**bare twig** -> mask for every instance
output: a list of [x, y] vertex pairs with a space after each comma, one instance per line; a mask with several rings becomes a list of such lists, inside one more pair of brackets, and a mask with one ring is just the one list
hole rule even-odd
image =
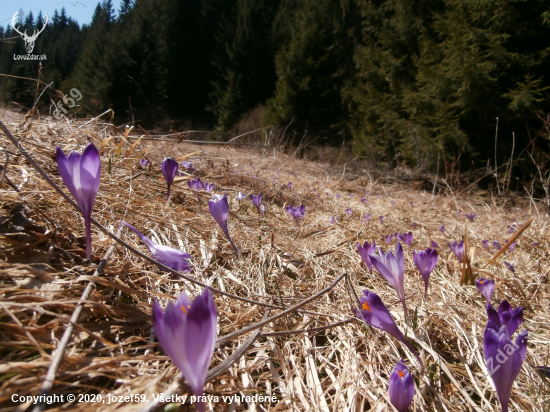
[[348, 273], [343, 273], [334, 280], [329, 286], [325, 288], [313, 295], [307, 298], [295, 305], [269, 318], [248, 326], [229, 334], [225, 335], [217, 339], [217, 344], [234, 338], [243, 334], [261, 327], [268, 323], [272, 322], [278, 319], [296, 311], [301, 307], [333, 289], [337, 285], [339, 281], [348, 276]]
[[3, 167], [2, 172], [0, 176], [0, 188], [2, 185], [2, 183], [5, 176], [7, 172], [7, 165], [8, 167], [10, 157], [9, 156], [9, 152], [6, 150], [0, 150], [5, 153], [6, 159]]
[[[71, 323], [67, 325], [62, 337], [56, 350], [50, 366], [46, 372], [46, 376], [41, 388], [40, 395], [48, 395], [48, 394], [52, 388], [56, 373], [65, 352], [66, 347], [71, 337], [73, 330], [73, 323], [76, 323], [94, 286], [94, 282], [90, 281], [87, 285], [82, 294], [79, 302], [73, 312], [71, 319]], [[117, 244], [113, 244], [107, 251], [100, 262], [97, 268], [94, 272], [93, 276], [99, 276], [113, 252]], [[42, 412], [47, 404], [44, 402], [38, 402], [32, 412]], [[119, 236], [123, 228], [119, 226], [116, 235]]]

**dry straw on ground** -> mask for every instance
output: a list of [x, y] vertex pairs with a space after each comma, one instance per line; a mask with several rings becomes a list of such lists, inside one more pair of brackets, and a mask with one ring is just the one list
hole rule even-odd
[[[481, 239], [504, 241], [511, 236], [507, 227], [517, 218], [517, 226], [535, 216], [533, 224], [519, 237], [515, 250], [498, 257], [515, 265], [515, 274], [497, 265], [486, 266], [483, 275], [496, 279], [496, 297], [525, 308], [523, 327], [530, 329], [528, 355], [512, 391], [511, 409], [515, 411], [550, 411], [549, 381], [534, 368], [549, 364], [549, 301], [548, 216], [532, 201], [524, 207], [504, 210], [482, 196], [437, 195], [411, 190], [398, 181], [390, 185], [364, 178], [349, 180], [343, 168], [293, 159], [271, 150], [259, 153], [226, 146], [207, 146], [143, 139], [129, 152], [135, 139], [125, 138], [113, 126], [98, 120], [79, 128], [85, 122], [29, 119], [5, 110], [0, 118], [41, 167], [64, 189], [53, 157], [56, 144], [66, 150], [80, 150], [90, 141], [102, 148], [102, 179], [92, 217], [114, 233], [123, 219], [159, 243], [183, 249], [193, 256], [193, 278], [222, 291], [286, 309], [330, 286], [343, 272], [350, 275], [300, 309], [264, 326], [249, 347], [243, 346], [253, 331], [221, 341], [215, 353], [211, 368], [232, 356], [239, 347], [246, 349], [244, 355], [205, 386], [208, 395], [275, 395], [277, 402], [227, 404], [222, 401], [211, 405], [214, 410], [325, 411], [392, 411], [387, 394], [389, 373], [400, 358], [404, 358], [415, 378], [417, 388], [411, 411], [495, 411], [500, 409], [483, 357], [483, 333], [486, 317], [484, 299], [473, 286], [459, 286], [460, 266], [445, 245], [467, 232], [474, 261], [493, 255], [481, 245]], [[55, 350], [86, 286], [92, 281], [94, 285], [80, 313], [53, 382], [52, 394], [101, 394], [103, 401], [46, 405], [49, 410], [143, 410], [148, 404], [139, 402], [108, 402], [108, 395], [145, 395], [150, 402], [155, 395], [168, 391], [181, 395], [190, 393], [179, 372], [157, 344], [151, 323], [152, 301], [157, 298], [163, 306], [183, 290], [195, 296], [202, 288], [158, 268], [93, 227], [93, 262], [84, 260], [83, 217], [46, 183], [2, 133], [0, 146], [11, 154], [0, 190], [0, 354], [0, 411], [24, 411], [33, 405], [11, 402], [12, 396], [39, 395]], [[374, 240], [385, 249], [385, 235], [410, 231], [414, 234], [413, 248], [427, 248], [430, 239], [440, 244], [440, 261], [431, 277], [427, 302], [423, 301], [423, 282], [412, 261], [412, 250], [405, 246], [406, 263], [405, 290], [413, 327], [406, 327], [397, 294], [377, 273], [369, 274], [356, 250], [356, 241]], [[159, 167], [163, 156], [181, 157], [189, 154], [200, 180], [215, 183], [215, 193], [228, 192], [230, 201], [229, 233], [244, 255], [240, 262], [209, 213], [206, 202], [199, 204], [182, 177], [176, 180], [170, 205], [164, 206], [165, 186]], [[350, 308], [363, 288], [374, 291], [385, 301], [398, 325], [421, 354], [426, 369], [422, 374], [415, 358], [401, 343], [355, 319]], [[221, 338], [282, 311], [214, 294]], [[262, 194], [267, 213], [260, 218], [249, 200], [235, 201], [236, 192]], [[284, 204], [306, 205], [306, 218], [298, 228], [284, 211]], [[123, 229], [121, 238], [148, 256], [148, 251], [133, 232]], [[113, 252], [98, 276], [93, 276], [101, 257], [114, 245]], [[193, 406], [160, 405], [155, 410], [193, 410]], [[142, 155], [153, 161], [151, 171], [138, 169]], [[466, 211], [478, 214], [474, 223], [464, 218]], [[373, 219], [364, 223], [363, 214], [369, 213]], [[473, 265], [477, 274], [484, 262]], [[359, 198], [369, 192], [366, 203]], [[332, 215], [339, 223], [329, 224]], [[350, 206], [352, 217], [344, 212]]]

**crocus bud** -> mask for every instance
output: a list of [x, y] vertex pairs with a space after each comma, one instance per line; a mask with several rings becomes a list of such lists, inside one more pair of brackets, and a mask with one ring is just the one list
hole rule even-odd
[[374, 254], [376, 250], [376, 246], [375, 241], [373, 241], [371, 246], [367, 241], [365, 241], [363, 246], [362, 247], [358, 241], [357, 244], [357, 249], [361, 257], [368, 268], [370, 273], [372, 274], [372, 262], [369, 255]]
[[402, 358], [394, 368], [390, 376], [389, 385], [389, 395], [392, 405], [400, 412], [404, 412], [407, 410], [413, 399], [415, 391], [414, 385], [414, 381]]
[[295, 207], [291, 205], [287, 205], [285, 209], [293, 218], [295, 221], [303, 218], [304, 216], [305, 210], [305, 206], [303, 205]]
[[[192, 303], [184, 291], [180, 294], [175, 304], [169, 302], [164, 313], [156, 300], [153, 304], [153, 323], [156, 336], [162, 348], [180, 370], [187, 381], [191, 389], [196, 396], [202, 396], [209, 366], [214, 352], [216, 337], [217, 313], [212, 296], [209, 290], [205, 288], [201, 295], [197, 296]], [[200, 401], [195, 403], [199, 411], [205, 411], [204, 404]]]
[[86, 241], [86, 255], [88, 259], [91, 258], [91, 214], [94, 204], [100, 181], [101, 169], [101, 162], [99, 154], [93, 142], [89, 143], [81, 154], [72, 150], [67, 158], [59, 146], [57, 147], [56, 158], [58, 169], [63, 181], [79, 206], [83, 215], [85, 223]]
[[513, 383], [520, 371], [526, 355], [528, 335], [528, 331], [526, 330], [520, 333], [514, 343], [510, 336], [514, 333], [509, 330], [505, 324], [501, 326], [496, 325], [490, 320], [484, 333], [484, 354], [487, 366], [497, 392], [502, 408], [502, 412], [508, 412], [508, 406]]
[[258, 211], [259, 214], [261, 214], [261, 210], [260, 207], [262, 200], [262, 195], [261, 193], [258, 195], [250, 195], [251, 199], [252, 202]]
[[418, 269], [421, 274], [424, 281], [425, 287], [425, 298], [426, 298], [428, 286], [429, 277], [436, 265], [438, 260], [438, 254], [436, 249], [431, 249], [429, 248], [424, 251], [418, 251], [420, 252], [413, 251], [413, 260], [417, 269]]
[[239, 251], [233, 242], [229, 234], [228, 229], [227, 223], [229, 214], [229, 207], [227, 199], [227, 192], [222, 195], [214, 195], [215, 199], [211, 199], [209, 202], [209, 209], [211, 214], [214, 219], [218, 224], [226, 236], [233, 248], [236, 254], [239, 255]]
[[488, 304], [491, 302], [491, 298], [494, 290], [494, 281], [491, 279], [487, 279], [481, 278], [475, 281], [476, 286], [479, 291], [485, 298]]
[[464, 241], [460, 241], [462, 242], [458, 242], [448, 243], [448, 245], [451, 250], [455, 255], [459, 261], [460, 262], [462, 262], [464, 251]]
[[179, 166], [176, 160], [170, 157], [168, 157], [163, 160], [161, 167], [161, 170], [163, 174], [167, 184], [167, 192], [166, 201], [167, 203], [170, 195], [170, 188], [177, 173]]
[[124, 225], [135, 232], [139, 236], [141, 240], [148, 248], [152, 256], [152, 258], [165, 265], [177, 271], [192, 271], [190, 260], [192, 256], [180, 250], [168, 246], [160, 245], [154, 242], [131, 225], [129, 223], [122, 221], [121, 224]]

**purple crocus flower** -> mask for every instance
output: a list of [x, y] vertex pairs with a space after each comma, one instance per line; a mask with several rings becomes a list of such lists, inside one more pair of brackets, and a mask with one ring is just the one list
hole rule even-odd
[[170, 188], [176, 175], [178, 171], [179, 166], [176, 160], [170, 157], [168, 157], [163, 160], [161, 167], [161, 170], [167, 183], [167, 191], [166, 202], [168, 202], [170, 194]]
[[411, 247], [413, 238], [413, 234], [410, 232], [408, 233], [404, 233], [399, 235], [400, 239], [410, 247]]
[[211, 193], [213, 191], [214, 185], [213, 183], [204, 183], [203, 185], [203, 189], [206, 191]]
[[364, 203], [366, 203], [367, 199], [363, 196], [361, 196], [361, 201]]
[[[510, 251], [510, 252], [514, 253], [513, 252], [516, 246], [516, 242], [514, 242], [516, 241], [512, 242], [508, 248]], [[506, 239], [505, 242], [506, 244], [508, 241], [508, 239]]]
[[261, 214], [260, 207], [262, 199], [262, 195], [261, 193], [258, 195], [250, 195], [252, 202], [256, 208], [259, 214]]
[[477, 215], [473, 213], [466, 213], [465, 215], [468, 220], [474, 222], [477, 217]]
[[149, 168], [150, 162], [148, 159], [144, 158], [142, 158], [140, 162], [141, 167], [147, 168], [148, 166]]
[[443, 233], [445, 233], [445, 228], [446, 227], [442, 226], [438, 229]]
[[230, 237], [227, 224], [229, 213], [229, 207], [227, 199], [227, 192], [222, 195], [214, 195], [215, 199], [209, 200], [209, 208], [210, 212], [214, 219], [218, 224], [226, 236], [228, 240], [232, 246], [236, 254], [239, 256], [239, 252], [237, 248]]
[[[209, 365], [214, 352], [216, 339], [217, 313], [211, 293], [206, 287], [201, 295], [197, 296], [192, 303], [186, 293], [182, 292], [175, 303], [169, 302], [164, 313], [156, 299], [153, 304], [153, 323], [156, 336], [162, 348], [180, 370], [187, 381], [191, 389], [196, 396], [202, 396], [206, 380]], [[205, 408], [203, 402], [197, 402], [196, 405], [198, 410], [204, 412]]]
[[495, 287], [494, 282], [492, 279], [487, 279], [481, 278], [475, 281], [476, 286], [479, 291], [485, 298], [488, 304], [491, 302], [491, 298]]
[[384, 222], [384, 216], [380, 216], [379, 219], [381, 224], [382, 223]]
[[531, 244], [531, 248], [534, 248], [539, 246], [539, 242], [536, 241]]
[[294, 207], [294, 206], [290, 204], [288, 205], [287, 205], [285, 209], [293, 218], [296, 221], [303, 218], [304, 216], [305, 210], [305, 206], [303, 205]]
[[394, 235], [392, 234], [389, 235], [385, 237], [385, 241], [388, 245], [389, 244], [392, 242], [393, 238]]
[[417, 225], [417, 224], [418, 223], [414, 222], [410, 225], [415, 229], [416, 229]]
[[437, 242], [433, 240], [431, 240], [430, 244], [433, 249], [441, 247], [437, 244]]
[[290, 183], [287, 183], [288, 188], [291, 189], [292, 189], [293, 184], [291, 183], [293, 182], [288, 182]]
[[86, 256], [89, 260], [92, 254], [91, 247], [91, 215], [95, 201], [95, 198], [99, 187], [101, 171], [101, 160], [98, 152], [93, 142], [87, 145], [81, 154], [75, 151], [70, 151], [68, 158], [59, 146], [57, 146], [56, 158], [59, 172], [63, 181], [79, 206], [84, 218], [86, 237]]
[[264, 204], [261, 204], [259, 210], [261, 214], [265, 214], [265, 208]]
[[401, 331], [400, 331], [388, 310], [378, 295], [367, 290], [363, 290], [363, 295], [359, 299], [361, 310], [353, 309], [354, 313], [361, 319], [372, 326], [381, 330], [387, 333], [403, 343], [405, 345], [417, 356], [417, 353], [407, 340]]
[[482, 243], [483, 247], [488, 248], [489, 246], [489, 240], [482, 240]]
[[187, 180], [187, 181], [189, 188], [193, 190], [198, 191], [203, 189], [203, 185], [199, 178], [195, 178], [197, 179], [193, 179]]
[[148, 248], [152, 256], [152, 258], [165, 265], [177, 271], [181, 271], [188, 272], [192, 271], [190, 260], [192, 256], [180, 250], [168, 246], [160, 245], [152, 241], [151, 239], [144, 235], [134, 227], [123, 220], [120, 224], [124, 225], [135, 232], [141, 240]]
[[369, 221], [371, 218], [371, 214], [365, 214], [363, 220], [366, 221], [364, 220]]
[[243, 193], [239, 191], [237, 196], [236, 197], [238, 201], [241, 201], [247, 197], [247, 195], [241, 194]]
[[506, 326], [508, 332], [511, 336], [519, 327], [523, 320], [523, 308], [521, 307], [514, 309], [507, 300], [503, 300], [499, 306], [498, 311], [495, 310], [489, 302], [487, 305], [487, 314], [489, 322], [491, 322], [495, 325], [494, 329], [499, 330], [502, 326]]
[[336, 194], [336, 199], [339, 199], [340, 198], [340, 194]]
[[448, 243], [448, 245], [451, 250], [455, 255], [459, 261], [460, 262], [462, 262], [464, 251], [464, 241], [462, 240], [463, 241], [459, 242]]
[[492, 244], [493, 248], [498, 251], [498, 249], [499, 251], [502, 247], [498, 241], [493, 241]]
[[515, 273], [515, 266], [512, 264], [508, 262], [504, 261], [503, 263], [504, 263], [508, 270], [512, 272], [513, 273]]
[[331, 216], [330, 223], [330, 224], [334, 224], [338, 222], [338, 220], [333, 216]]
[[429, 278], [431, 273], [435, 267], [437, 263], [438, 259], [438, 254], [436, 249], [427, 248], [425, 251], [418, 251], [420, 252], [413, 251], [413, 260], [417, 269], [418, 269], [421, 274], [424, 281], [425, 287], [425, 300], [426, 298]]
[[346, 211], [346, 213], [349, 214], [347, 215], [351, 217], [352, 215], [352, 210], [351, 208], [347, 208]]
[[369, 256], [373, 265], [383, 278], [384, 278], [392, 285], [403, 305], [405, 317], [407, 317], [407, 310], [404, 289], [404, 254], [400, 242], [397, 242], [395, 256], [389, 249], [385, 254], [379, 249], [380, 256], [372, 254]]
[[191, 162], [187, 161], [184, 161], [180, 163], [180, 166], [185, 169], [190, 173], [191, 173], [196, 169], [192, 166]]
[[376, 251], [376, 246], [375, 241], [373, 241], [371, 246], [367, 241], [365, 241], [363, 246], [362, 247], [358, 241], [357, 244], [357, 249], [361, 257], [368, 268], [370, 273], [372, 274], [372, 262], [370, 256], [370, 255], [375, 253]]
[[404, 412], [407, 410], [413, 399], [415, 391], [414, 385], [414, 381], [402, 358], [394, 368], [390, 376], [389, 383], [389, 395], [392, 405], [400, 412]]
[[[513, 383], [519, 373], [526, 354], [528, 335], [528, 330], [521, 332], [513, 343], [511, 337], [514, 332], [518, 328], [521, 321], [513, 323], [514, 314], [519, 308], [513, 311], [507, 301], [503, 301], [499, 308], [499, 316], [494, 313], [489, 318], [486, 329], [484, 333], [484, 354], [489, 372], [496, 388], [498, 397], [501, 403], [503, 412], [508, 412], [508, 407], [510, 395]], [[507, 310], [503, 310], [501, 315], [501, 309], [504, 305]], [[490, 303], [487, 308], [489, 314]]]

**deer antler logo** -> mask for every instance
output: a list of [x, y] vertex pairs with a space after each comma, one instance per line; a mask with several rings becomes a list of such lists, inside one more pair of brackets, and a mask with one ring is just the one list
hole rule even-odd
[[35, 45], [35, 42], [39, 34], [46, 28], [48, 21], [48, 16], [49, 15], [45, 14], [46, 18], [44, 23], [42, 29], [38, 31], [34, 30], [33, 36], [28, 36], [26, 32], [27, 30], [23, 33], [16, 28], [15, 25], [18, 24], [14, 21], [18, 18], [18, 12], [16, 12], [12, 18], [12, 27], [16, 32], [20, 34], [23, 39], [25, 43], [25, 47], [28, 54], [32, 53]]

